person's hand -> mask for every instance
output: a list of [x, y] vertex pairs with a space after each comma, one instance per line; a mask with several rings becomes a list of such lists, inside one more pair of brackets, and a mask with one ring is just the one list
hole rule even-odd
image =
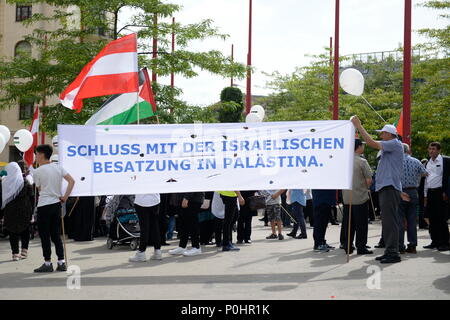
[[350, 120], [356, 128], [359, 128], [361, 126], [361, 122], [358, 116], [356, 115], [355, 115], [351, 117]]
[[428, 226], [429, 224], [430, 226], [429, 219], [429, 218], [424, 218], [424, 219]]
[[243, 206], [245, 205], [245, 201], [243, 197], [241, 196], [239, 197], [238, 198], [239, 203], [242, 207]]
[[63, 203], [67, 202], [68, 198], [67, 196], [64, 196], [59, 198], [61, 202], [62, 203]]
[[410, 197], [407, 193], [403, 192], [401, 192], [401, 199], [406, 202], [410, 202], [411, 201]]
[[183, 199], [182, 202], [182, 203], [181, 207], [185, 209], [186, 208], [188, 208], [188, 200], [187, 199]]

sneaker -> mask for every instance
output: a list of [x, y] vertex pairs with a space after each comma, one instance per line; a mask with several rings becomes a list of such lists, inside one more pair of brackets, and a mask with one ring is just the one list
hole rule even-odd
[[12, 256], [12, 260], [15, 261], [19, 261], [20, 259], [20, 255], [18, 254], [13, 254]]
[[438, 247], [433, 243], [429, 244], [431, 245], [423, 246], [424, 249], [435, 249]]
[[147, 261], [146, 257], [145, 252], [136, 251], [135, 255], [129, 258], [129, 261], [132, 262], [143, 262]]
[[64, 262], [60, 264], [59, 262], [57, 265], [56, 271], [63, 272], [67, 271], [67, 267], [65, 263]]
[[450, 246], [446, 245], [448, 246], [442, 245], [444, 246], [439, 246], [438, 249], [438, 251], [442, 252], [446, 251], [450, 251]]
[[187, 250], [182, 254], [185, 256], [193, 256], [200, 255], [202, 253], [201, 248], [191, 248], [193, 249]]
[[296, 235], [295, 239], [307, 239], [307, 235], [301, 234], [297, 236]]
[[375, 260], [380, 261], [387, 257], [386, 255], [381, 255], [383, 256], [379, 256], [375, 258]]
[[276, 234], [272, 234], [269, 236], [265, 238], [267, 239], [277, 239], [278, 238]]
[[319, 252], [328, 252], [330, 251], [329, 246], [325, 244], [326, 245], [320, 245], [318, 248]]
[[245, 240], [244, 242], [247, 244], [251, 244], [253, 242], [250, 240]]
[[377, 243], [379, 244], [375, 245], [375, 248], [385, 248], [385, 244], [383, 243]]
[[399, 247], [399, 253], [401, 254], [405, 254], [406, 252], [406, 248], [405, 247], [401, 247], [400, 249]]
[[398, 256], [389, 256], [385, 257], [386, 258], [380, 260], [380, 263], [386, 264], [391, 263], [396, 263], [401, 262], [401, 258]]
[[278, 235], [278, 240], [284, 240], [284, 236], [281, 234]]
[[335, 250], [335, 247], [331, 246], [327, 244], [324, 245], [330, 250]]
[[238, 244], [242, 244], [243, 242], [243, 240], [237, 240], [236, 244], [237, 243]]
[[239, 248], [238, 248], [232, 245], [234, 244], [230, 243], [228, 245], [223, 247], [222, 251], [238, 251], [241, 249]]
[[296, 237], [296, 234], [292, 232], [290, 233], [288, 233], [287, 236], [294, 238]]
[[362, 249], [358, 249], [357, 252], [358, 255], [373, 254], [373, 251], [369, 250], [366, 248]]
[[153, 255], [150, 258], [150, 260], [162, 260], [162, 254], [160, 250], [156, 250], [158, 251], [155, 251]]
[[417, 246], [408, 246], [408, 248], [406, 250], [407, 253], [416, 254], [417, 254], [416, 247]]
[[169, 254], [174, 255], [183, 255], [183, 254], [186, 250], [186, 248], [176, 247], [178, 248], [173, 249], [168, 251]]
[[39, 273], [53, 272], [53, 266], [52, 264], [48, 265], [45, 264], [45, 262], [42, 266], [34, 270], [34, 272]]
[[22, 249], [21, 253], [20, 254], [20, 258], [22, 259], [26, 259], [28, 255], [27, 252], [27, 250], [26, 249]]

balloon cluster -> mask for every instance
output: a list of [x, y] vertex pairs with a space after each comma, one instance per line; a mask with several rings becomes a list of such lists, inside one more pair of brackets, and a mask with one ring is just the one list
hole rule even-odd
[[256, 105], [251, 108], [250, 113], [247, 114], [246, 119], [246, 123], [257, 122], [261, 122], [263, 121], [265, 116], [265, 112], [264, 108], [260, 105]]
[[[30, 149], [33, 143], [33, 137], [29, 130], [24, 129], [20, 129], [13, 135], [14, 144], [21, 152], [25, 152]], [[0, 154], [8, 143], [11, 136], [10, 129], [3, 125], [0, 125]]]

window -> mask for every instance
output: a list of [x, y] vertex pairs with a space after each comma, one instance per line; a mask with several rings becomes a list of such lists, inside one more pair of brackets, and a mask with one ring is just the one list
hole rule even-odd
[[31, 17], [32, 15], [32, 6], [30, 5], [17, 5], [16, 8], [16, 22], [19, 22], [27, 19]]
[[16, 44], [15, 49], [14, 56], [17, 57], [20, 55], [32, 56], [31, 55], [31, 45], [29, 42], [25, 41], [21, 41]]
[[27, 102], [21, 102], [19, 106], [19, 120], [31, 120], [33, 117], [33, 103]]

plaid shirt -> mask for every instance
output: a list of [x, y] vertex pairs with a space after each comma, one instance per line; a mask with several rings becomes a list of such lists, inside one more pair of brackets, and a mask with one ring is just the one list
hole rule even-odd
[[426, 173], [426, 169], [418, 159], [414, 158], [407, 154], [404, 154], [403, 161], [403, 172], [401, 181], [403, 189], [408, 188], [415, 187], [419, 187], [421, 177]]

